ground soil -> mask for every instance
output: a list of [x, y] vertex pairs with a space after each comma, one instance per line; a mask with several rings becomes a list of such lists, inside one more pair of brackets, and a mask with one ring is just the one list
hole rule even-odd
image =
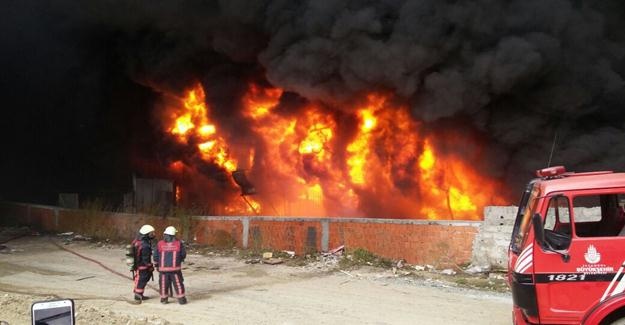
[[22, 236], [4, 243], [0, 250], [0, 320], [13, 324], [27, 324], [30, 320], [29, 308], [32, 302], [63, 297], [75, 299], [77, 324], [511, 324], [511, 300], [510, 293], [462, 288], [459, 284], [471, 283], [470, 279], [444, 278], [405, 271], [407, 267], [396, 270], [371, 267], [353, 267], [346, 271], [319, 263], [287, 263], [279, 265], [248, 264], [240, 257], [212, 252], [190, 253], [183, 271], [189, 304], [180, 306], [174, 301], [166, 305], [160, 304], [156, 290], [157, 282], [150, 282], [146, 294], [152, 298], [138, 305], [132, 303], [132, 281], [58, 247], [55, 243], [96, 261], [123, 275], [129, 275], [123, 260], [124, 246], [90, 241], [65, 241], [59, 236]]

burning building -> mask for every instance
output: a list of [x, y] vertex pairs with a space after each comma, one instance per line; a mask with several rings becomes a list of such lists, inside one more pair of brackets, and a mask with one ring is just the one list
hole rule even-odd
[[[295, 103], [285, 102], [283, 89], [251, 83], [240, 99], [238, 115], [229, 117], [234, 127], [221, 127], [207, 102], [204, 87], [198, 83], [178, 97], [167, 94], [158, 115], [162, 118], [162, 130], [171, 140], [172, 151], [169, 171], [181, 186], [179, 201], [182, 205], [200, 201], [219, 208], [218, 214], [245, 214], [254, 213], [305, 216], [362, 216], [478, 219], [485, 204], [504, 203], [497, 181], [483, 176], [471, 162], [484, 159], [480, 140], [449, 131], [441, 136], [424, 133], [422, 123], [412, 118], [407, 105], [392, 100], [390, 95], [369, 93], [346, 110], [337, 110], [322, 102], [306, 101]], [[456, 145], [466, 148], [463, 156], [437, 147]]]
[[[513, 204], [521, 184], [537, 169], [551, 164], [565, 164], [573, 170], [621, 169], [625, 161], [625, 127], [619, 112], [625, 101], [625, 41], [621, 1], [554, 1], [461, 2], [453, 1], [235, 1], [180, 2], [182, 3], [94, 2], [78, 8], [70, 1], [17, 3], [7, 8], [3, 22], [7, 47], [5, 76], [29, 74], [30, 78], [12, 77], [4, 97], [23, 111], [33, 106], [69, 122], [62, 137], [80, 139], [79, 150], [67, 145], [67, 154], [95, 146], [107, 149], [78, 156], [86, 166], [95, 166], [123, 180], [134, 171], [146, 177], [172, 179], [178, 186], [174, 194], [178, 205], [198, 208], [204, 213], [226, 215], [350, 216], [400, 218], [480, 219], [484, 205]], [[77, 184], [90, 176], [76, 173], [55, 149], [43, 154], [59, 155], [58, 163]], [[11, 185], [22, 181], [11, 174], [6, 177]], [[15, 167], [5, 161], [2, 171]], [[39, 51], [21, 51], [25, 46]]]

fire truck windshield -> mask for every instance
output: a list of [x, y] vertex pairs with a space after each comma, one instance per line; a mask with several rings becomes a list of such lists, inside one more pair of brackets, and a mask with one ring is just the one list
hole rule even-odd
[[528, 231], [533, 210], [539, 190], [538, 186], [534, 186], [534, 182], [530, 182], [525, 191], [520, 202], [512, 234], [510, 249], [515, 253], [519, 253]]

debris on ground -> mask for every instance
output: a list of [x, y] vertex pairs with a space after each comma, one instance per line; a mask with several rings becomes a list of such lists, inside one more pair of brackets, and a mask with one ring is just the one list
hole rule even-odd
[[259, 258], [250, 258], [252, 259], [247, 259], [245, 262], [245, 264], [257, 264], [261, 262], [261, 259]]
[[283, 263], [283, 260], [279, 258], [275, 258], [271, 257], [273, 258], [264, 259], [260, 262], [264, 264], [274, 265]]
[[457, 272], [451, 269], [445, 269], [439, 272], [442, 274], [445, 275], [453, 275], [457, 274]]
[[426, 267], [425, 269], [425, 266], [419, 265], [415, 265], [413, 268], [417, 271], [425, 271]]
[[473, 266], [470, 266], [466, 269], [464, 271], [465, 273], [472, 274], [488, 273], [490, 270], [490, 266], [487, 265], [485, 266], [471, 265]]
[[[282, 259], [278, 257], [274, 257], [274, 256], [273, 252], [264, 252], [262, 255], [262, 259], [258, 259], [261, 264], [265, 264], [274, 265], [283, 263]], [[257, 259], [252, 259], [245, 262], [248, 264], [255, 264], [256, 260]]]
[[295, 252], [293, 251], [283, 250], [282, 252], [287, 254], [290, 258], [294, 258], [295, 256]]
[[451, 288], [452, 286], [447, 282], [441, 280], [428, 278], [424, 280], [424, 284], [428, 286], [435, 287], [447, 288]]
[[506, 276], [506, 274], [504, 273], [494, 272], [490, 272], [488, 276], [489, 279], [501, 280], [505, 280]]
[[345, 249], [345, 246], [343, 245], [341, 245], [327, 252], [322, 254], [322, 255], [326, 256], [330, 255], [334, 255], [341, 256], [343, 253]]
[[401, 269], [396, 267], [392, 267], [391, 272], [392, 270], [393, 275], [398, 276], [406, 276], [411, 274], [413, 273], [409, 271], [401, 270]]
[[328, 271], [335, 270], [338, 266], [341, 260], [341, 256], [333, 255], [320, 255], [313, 259], [309, 259], [305, 260], [306, 263], [303, 268], [310, 271]]
[[70, 242], [75, 241], [90, 241], [93, 239], [90, 237], [85, 236], [78, 234], [73, 233], [75, 232], [67, 232], [63, 233], [56, 234], [58, 235], [56, 236], [61, 237], [63, 241], [67, 244]]
[[352, 274], [348, 272], [343, 270], [339, 270], [340, 272], [347, 275], [351, 277], [354, 277], [354, 275], [352, 275]]
[[81, 236], [83, 235], [78, 234], [73, 237], [73, 240], [78, 241], [90, 241], [91, 239], [91, 237]]
[[74, 281], [80, 281], [88, 279], [94, 278], [97, 276], [93, 275], [92, 276], [88, 276], [77, 279]]

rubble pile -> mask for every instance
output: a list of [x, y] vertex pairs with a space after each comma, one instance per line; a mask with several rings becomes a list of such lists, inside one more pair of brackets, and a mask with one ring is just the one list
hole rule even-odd
[[77, 241], [90, 241], [93, 239], [90, 237], [85, 236], [78, 234], [73, 233], [75, 232], [67, 232], [63, 233], [60, 233], [56, 235], [61, 238], [65, 244], [69, 244], [70, 242]]

